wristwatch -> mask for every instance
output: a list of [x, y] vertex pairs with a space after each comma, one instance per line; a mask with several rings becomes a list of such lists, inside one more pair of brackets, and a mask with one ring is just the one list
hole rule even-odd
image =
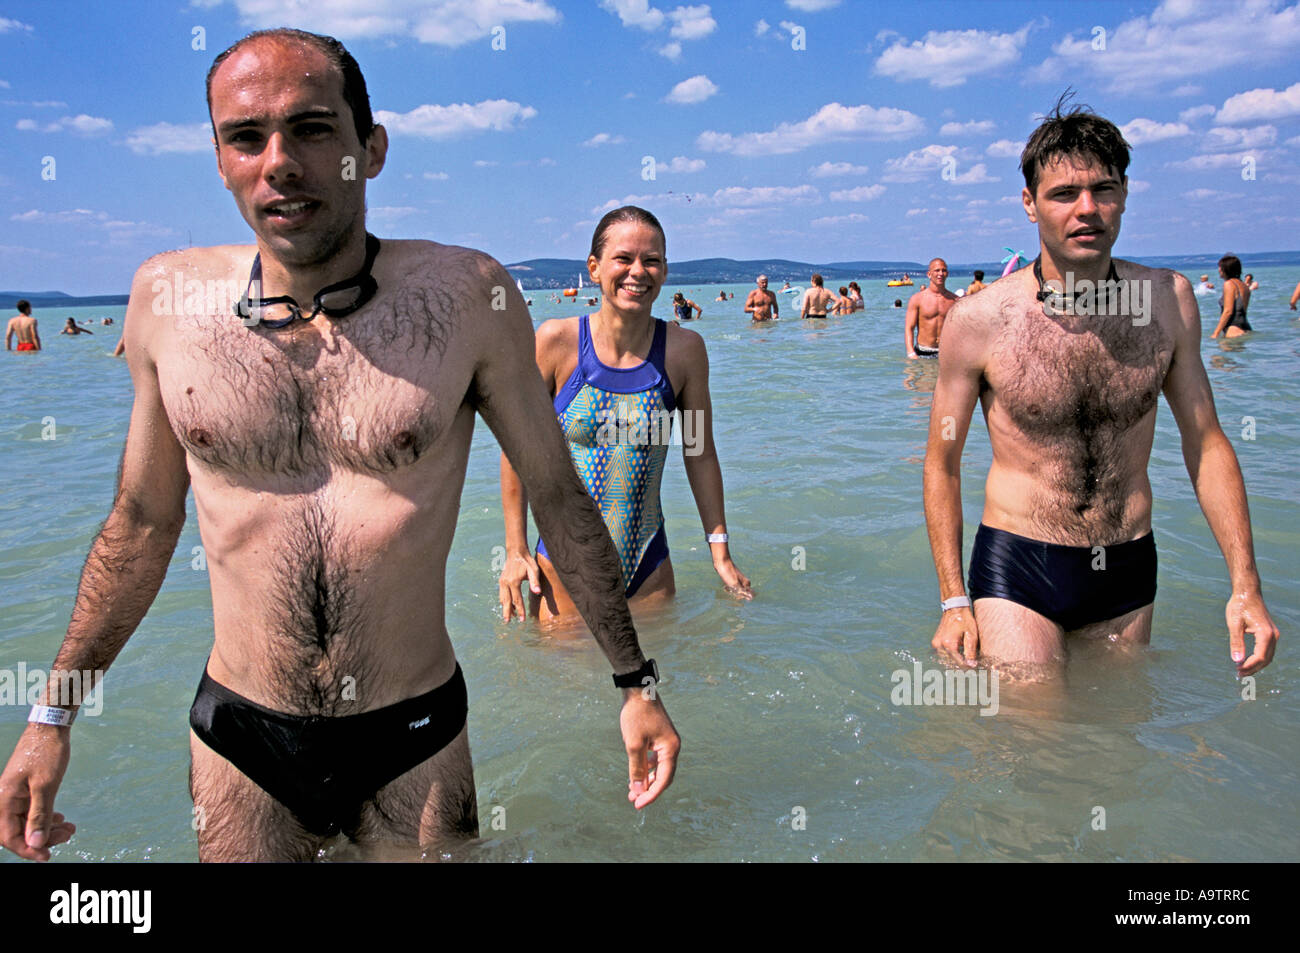
[[658, 668], [655, 659], [649, 659], [645, 664], [635, 671], [621, 675], [612, 675], [615, 686], [619, 688], [642, 688], [645, 677], [650, 677], [657, 684], [660, 679]]

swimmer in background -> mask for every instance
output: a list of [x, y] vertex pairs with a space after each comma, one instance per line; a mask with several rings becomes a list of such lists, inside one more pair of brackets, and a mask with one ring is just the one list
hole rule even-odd
[[17, 352], [32, 352], [42, 350], [36, 320], [31, 315], [31, 304], [25, 299], [21, 299], [15, 303], [19, 313], [9, 320], [5, 338], [6, 350], [13, 350], [12, 344], [15, 337], [17, 338]]
[[892, 306], [894, 308], [902, 308], [903, 304], [901, 299], [896, 299]]
[[983, 279], [986, 272], [978, 269], [973, 272], [974, 279], [965, 291], [965, 295], [970, 295], [982, 290], [985, 286]]
[[757, 287], [748, 294], [744, 309], [752, 318], [756, 322], [779, 319], [779, 307], [775, 293], [768, 290], [768, 279], [766, 275], [759, 275], [756, 280]]
[[1252, 292], [1259, 289], [1259, 283], [1254, 279], [1252, 274], [1246, 274], [1243, 280], [1248, 291]]
[[805, 291], [802, 304], [801, 313], [801, 319], [822, 319], [826, 318], [828, 310], [836, 306], [839, 300], [836, 296], [824, 288], [823, 277], [819, 274], [813, 274], [811, 278], [812, 286]]
[[848, 286], [848, 294], [851, 304], [851, 311], [857, 311], [865, 310], [865, 304], [862, 296], [860, 287], [856, 281], [851, 281]]
[[1298, 282], [1289, 301], [1289, 306], [1291, 310], [1297, 310], [1297, 303], [1300, 302], [1300, 282]]
[[833, 306], [833, 313], [837, 315], [844, 315], [851, 314], [854, 310], [852, 301], [849, 295], [849, 289], [842, 285], [839, 290], [840, 296]]
[[93, 332], [79, 326], [75, 322], [74, 318], [68, 317], [65, 326], [59, 334], [75, 335], [82, 334], [91, 334], [93, 337]]
[[[536, 331], [536, 359], [580, 478], [600, 509], [621, 561], [624, 594], [632, 603], [669, 598], [676, 592], [659, 495], [675, 410], [681, 410], [683, 458], [716, 572], [729, 592], [742, 599], [753, 598], [750, 582], [732, 562], [726, 525], [722, 475], [713, 441], [708, 356], [700, 334], [654, 318], [651, 311], [668, 273], [665, 235], [657, 219], [645, 209], [628, 206], [608, 212], [596, 227], [587, 264], [591, 280], [600, 286], [604, 303], [598, 313], [544, 322]], [[535, 559], [527, 539], [527, 496], [508, 459], [502, 454], [500, 467], [507, 561], [498, 586], [503, 619], [526, 618], [520, 586], [526, 581], [531, 593], [527, 613], [545, 622], [577, 612], [567, 590], [559, 579], [544, 540], [539, 540]]]
[[949, 311], [958, 298], [944, 286], [949, 271], [943, 259], [935, 258], [928, 265], [929, 284], [925, 289], [912, 295], [909, 299], [905, 321], [905, 349], [908, 359], [921, 357], [938, 358], [943, 323]]
[[[673, 298], [673, 305], [675, 317], [678, 322], [696, 320], [702, 317], [702, 309], [693, 301], [684, 297], [681, 292], [676, 292]], [[695, 318], [691, 318], [691, 311], [693, 308], [696, 312]]]
[[1236, 256], [1226, 255], [1219, 261], [1219, 274], [1224, 280], [1224, 292], [1220, 299], [1221, 313], [1218, 323], [1211, 335], [1211, 339], [1216, 339], [1221, 332], [1227, 338], [1239, 337], [1253, 330], [1246, 316], [1251, 292], [1241, 280], [1241, 262]]

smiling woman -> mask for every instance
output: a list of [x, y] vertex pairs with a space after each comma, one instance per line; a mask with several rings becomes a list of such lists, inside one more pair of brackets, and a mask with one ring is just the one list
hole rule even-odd
[[[537, 364], [550, 391], [574, 464], [587, 490], [599, 506], [620, 557], [626, 596], [644, 599], [669, 597], [676, 591], [658, 495], [676, 410], [681, 410], [684, 461], [717, 572], [727, 589], [742, 598], [752, 598], [749, 581], [731, 561], [725, 522], [722, 477], [713, 443], [707, 355], [701, 336], [653, 317], [651, 310], [667, 276], [666, 239], [658, 220], [644, 209], [628, 206], [608, 212], [596, 227], [588, 260], [589, 275], [602, 290], [602, 304], [597, 314], [549, 321], [537, 329]], [[540, 539], [534, 560], [527, 542], [526, 496], [505, 455], [501, 459], [502, 497], [505, 515], [507, 564], [499, 582], [503, 617], [525, 616], [519, 586], [527, 579], [533, 596], [530, 612], [547, 620], [576, 612]]]

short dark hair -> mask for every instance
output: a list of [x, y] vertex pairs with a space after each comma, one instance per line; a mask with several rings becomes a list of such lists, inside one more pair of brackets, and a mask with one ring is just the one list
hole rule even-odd
[[599, 259], [606, 242], [606, 233], [613, 225], [624, 222], [630, 222], [642, 224], [652, 227], [660, 234], [666, 252], [666, 236], [660, 223], [654, 215], [645, 209], [634, 206], [624, 206], [606, 213], [597, 224], [592, 240], [589, 256]]
[[219, 54], [208, 71], [206, 79], [206, 93], [210, 119], [216, 136], [215, 123], [212, 118], [212, 105], [211, 92], [214, 75], [225, 60], [249, 42], [260, 39], [271, 39], [283, 43], [297, 43], [311, 47], [324, 55], [341, 74], [343, 83], [343, 97], [352, 112], [354, 126], [360, 142], [365, 145], [375, 127], [364, 77], [356, 60], [338, 40], [332, 37], [289, 28], [276, 28], [250, 33]]
[[30, 315], [31, 311], [31, 305], [29, 301], [25, 299], [19, 299], [16, 303], [16, 307], [19, 312], [26, 315]]
[[1237, 279], [1241, 277], [1242, 271], [1242, 265], [1240, 259], [1236, 256], [1231, 254], [1227, 254], [1220, 259], [1218, 263], [1223, 272], [1225, 278], [1232, 279]]
[[812, 274], [811, 279], [812, 283], [817, 286], [823, 286], [823, 276], [819, 274]]
[[982, 281], [985, 275], [984, 271], [979, 269], [975, 269], [973, 273], [974, 278], [978, 281]]
[[1027, 188], [1035, 196], [1040, 169], [1061, 158], [1090, 159], [1099, 163], [1106, 169], [1115, 169], [1123, 180], [1130, 161], [1130, 147], [1116, 125], [1093, 112], [1088, 106], [1077, 105], [1063, 112], [1074, 91], [1068, 89], [1058, 100], [1053, 110], [1030, 136], [1020, 158], [1020, 166]]

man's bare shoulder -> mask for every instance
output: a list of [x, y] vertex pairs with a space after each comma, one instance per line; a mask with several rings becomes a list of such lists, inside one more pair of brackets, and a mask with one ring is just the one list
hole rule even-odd
[[1006, 315], [1024, 307], [1028, 303], [1032, 303], [1034, 290], [1032, 278], [1028, 281], [1018, 272], [984, 286], [978, 294], [962, 296], [956, 299], [947, 314], [945, 325], [945, 340], [950, 327], [955, 332], [987, 334], [1001, 325]]
[[178, 272], [186, 279], [210, 276], [219, 272], [224, 274], [236, 266], [250, 262], [256, 251], [256, 246], [251, 245], [225, 245], [177, 249], [156, 254], [145, 260], [137, 269], [136, 280], [144, 278], [151, 280], [162, 279], [172, 281]]

